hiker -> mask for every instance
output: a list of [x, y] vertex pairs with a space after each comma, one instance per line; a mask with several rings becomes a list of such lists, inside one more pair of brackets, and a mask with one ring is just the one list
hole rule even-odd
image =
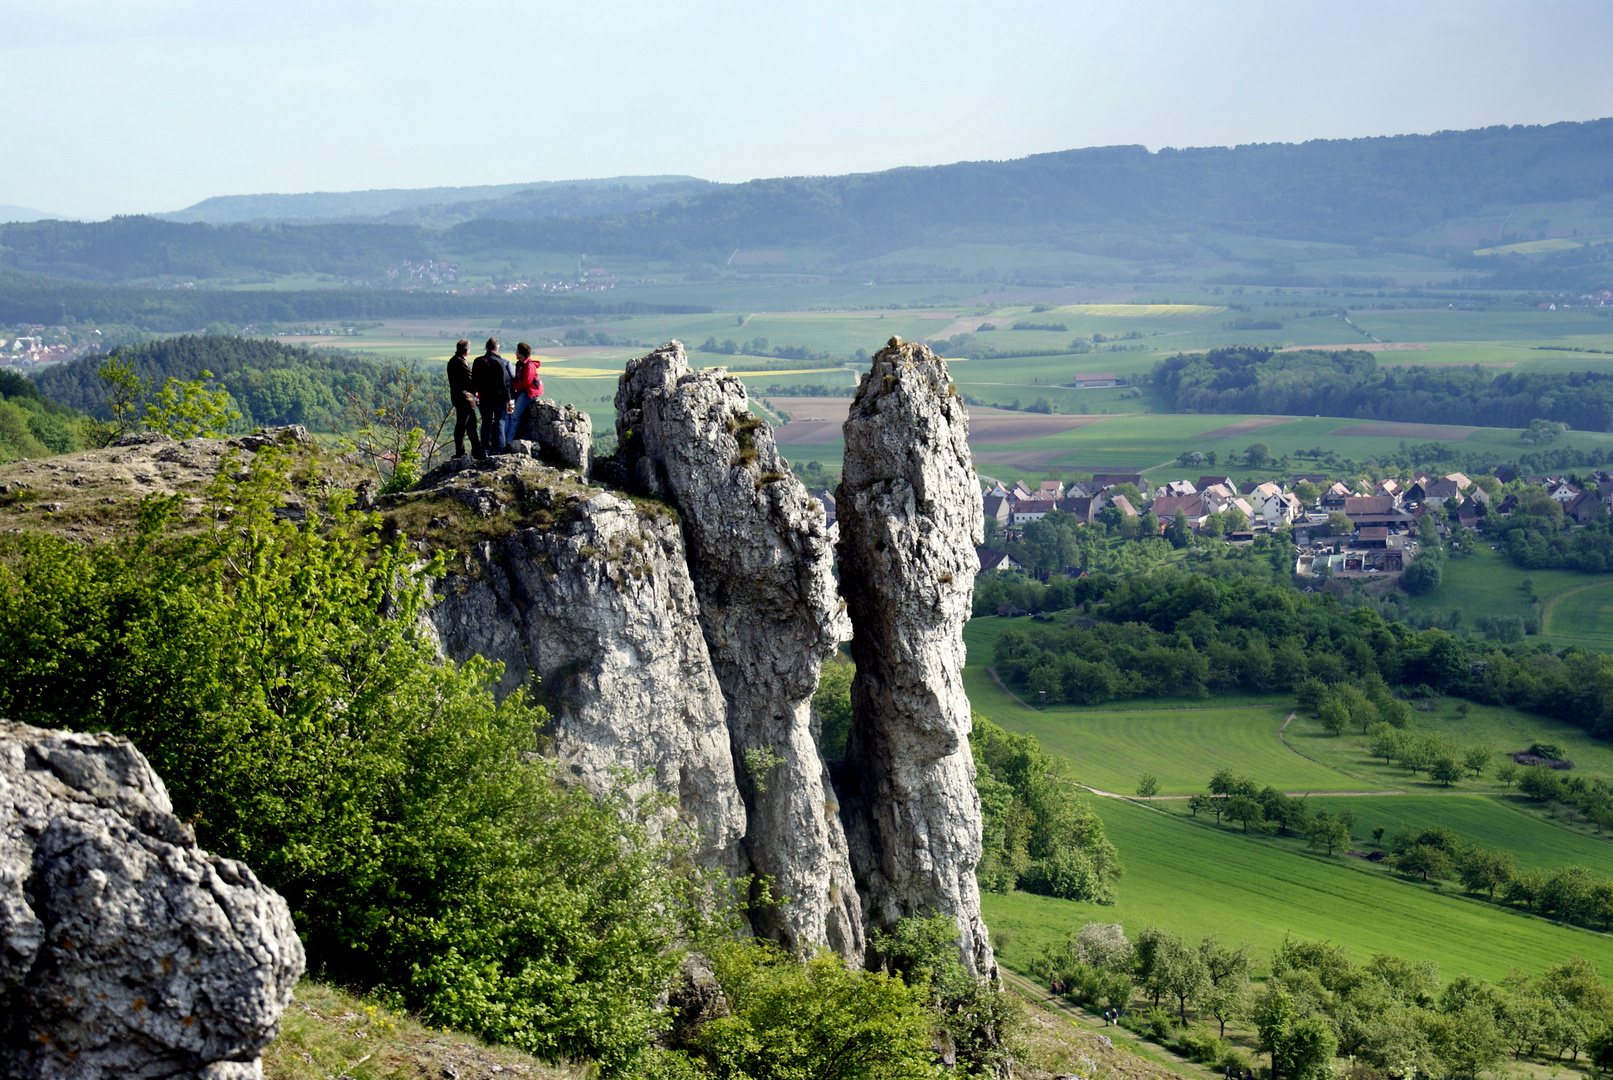
[[532, 400], [543, 394], [542, 381], [537, 372], [541, 362], [531, 356], [531, 348], [526, 342], [517, 344], [517, 358], [512, 380], [513, 408], [509, 418], [505, 440], [506, 444], [515, 438], [521, 421]]
[[457, 342], [455, 353], [446, 366], [450, 400], [456, 413], [454, 433], [456, 457], [465, 456], [465, 439], [468, 434], [473, 458], [480, 459], [485, 458], [477, 428], [478, 421], [477, 410], [479, 399], [474, 388], [472, 372], [468, 359], [469, 340], [461, 339]]
[[498, 352], [499, 341], [490, 337], [486, 342], [484, 354], [476, 359], [472, 366], [473, 385], [478, 395], [481, 418], [481, 439], [485, 454], [503, 453], [506, 422], [512, 408], [511, 380], [512, 376], [509, 366]]

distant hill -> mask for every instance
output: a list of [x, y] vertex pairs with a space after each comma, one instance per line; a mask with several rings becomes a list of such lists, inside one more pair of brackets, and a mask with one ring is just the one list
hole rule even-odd
[[[1451, 258], [1454, 270], [1500, 274], [1511, 287], [1529, 287], [1535, 277], [1575, 289], [1602, 278], [1608, 245], [1534, 259], [1504, 255], [1475, 268], [1465, 248], [1409, 240], [1420, 232], [1476, 212], [1533, 203], [1601, 199], [1613, 193], [1613, 118], [1598, 121], [1374, 138], [1158, 151], [1126, 146], [1073, 150], [1008, 161], [986, 161], [843, 176], [777, 178], [727, 186], [667, 177], [540, 187], [483, 199], [402, 206], [360, 222], [207, 225], [131, 216], [94, 223], [40, 222], [0, 226], [0, 269], [110, 282], [179, 275], [210, 279], [319, 273], [371, 279], [401, 259], [448, 258], [489, 251], [528, 250], [653, 257], [681, 264], [721, 264], [738, 248], [816, 248], [818, 268], [827, 270], [924, 244], [1031, 244], [1161, 265], [1221, 257], [1214, 236], [1252, 236], [1417, 250]], [[249, 212], [330, 212], [322, 196], [273, 196], [317, 201], [255, 206]], [[353, 193], [340, 208], [379, 210], [386, 193]]]
[[20, 206], [0, 204], [0, 223], [27, 222], [50, 219], [58, 217], [48, 213]]
[[[526, 201], [555, 206], [551, 213], [586, 214], [590, 198], [599, 192], [619, 191], [640, 192], [650, 188], [673, 186], [680, 190], [707, 183], [688, 176], [627, 176], [602, 179], [533, 182], [512, 184], [410, 189], [375, 189], [362, 191], [216, 196], [179, 211], [151, 215], [166, 221], [220, 225], [250, 222], [375, 219], [427, 207], [444, 207], [456, 204], [492, 205], [509, 196], [522, 195]], [[612, 212], [639, 206], [612, 206]], [[0, 207], [0, 215], [13, 208]], [[516, 212], [501, 216], [523, 216]]]

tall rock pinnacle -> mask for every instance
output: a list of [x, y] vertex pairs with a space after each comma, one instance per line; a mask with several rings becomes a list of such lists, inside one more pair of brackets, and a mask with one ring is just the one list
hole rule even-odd
[[752, 914], [756, 929], [798, 951], [825, 944], [849, 959], [861, 959], [866, 944], [839, 811], [814, 739], [810, 704], [822, 665], [848, 633], [832, 574], [833, 553], [824, 513], [780, 458], [769, 426], [752, 412], [741, 380], [718, 370], [692, 371], [681, 344], [673, 342], [627, 365], [616, 396], [621, 459], [635, 488], [666, 497], [680, 512], [690, 576], [699, 602], [700, 622], [728, 708], [728, 724], [749, 814], [745, 841], [752, 867], [789, 903]]
[[852, 685], [853, 722], [848, 743], [845, 817], [854, 871], [872, 925], [892, 926], [901, 917], [929, 912], [954, 916], [958, 924], [964, 961], [980, 974], [995, 974], [995, 962], [981, 915], [975, 869], [981, 855], [981, 812], [968, 736], [972, 719], [961, 676], [965, 655], [961, 626], [968, 619], [983, 527], [981, 502], [967, 442], [967, 416], [942, 360], [925, 347], [891, 338], [862, 380], [845, 423], [845, 465], [838, 493], [840, 584], [854, 629], [852, 652], [858, 670]]

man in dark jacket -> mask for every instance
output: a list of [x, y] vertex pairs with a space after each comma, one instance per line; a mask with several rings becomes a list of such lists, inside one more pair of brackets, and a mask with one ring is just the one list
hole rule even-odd
[[504, 426], [512, 401], [512, 372], [508, 364], [497, 352], [499, 343], [496, 338], [488, 338], [485, 353], [474, 361], [472, 368], [473, 386], [480, 399], [482, 449], [488, 454], [502, 453], [504, 449]]
[[485, 457], [477, 431], [477, 416], [478, 398], [474, 388], [472, 370], [468, 358], [468, 340], [460, 339], [457, 344], [456, 352], [447, 364], [447, 376], [449, 387], [449, 396], [456, 413], [455, 433], [456, 458], [465, 454], [465, 439], [468, 433], [473, 456], [478, 459]]

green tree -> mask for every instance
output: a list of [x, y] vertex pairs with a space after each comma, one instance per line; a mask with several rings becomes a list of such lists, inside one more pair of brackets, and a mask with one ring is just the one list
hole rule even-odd
[[1426, 594], [1437, 588], [1441, 584], [1443, 575], [1442, 561], [1435, 552], [1425, 549], [1416, 555], [1401, 576], [1400, 587], [1407, 593], [1414, 596]]
[[1481, 776], [1493, 756], [1493, 748], [1487, 744], [1477, 744], [1466, 748], [1463, 752], [1462, 762], [1465, 768], [1470, 769], [1474, 772], [1475, 777]]
[[826, 761], [839, 761], [845, 757], [846, 745], [852, 719], [850, 688], [856, 666], [843, 653], [837, 652], [821, 668], [818, 687], [813, 696], [812, 704], [819, 721], [819, 748]]
[[232, 409], [228, 392], [223, 386], [209, 387], [208, 382], [213, 377], [210, 371], [202, 370], [198, 380], [183, 381], [170, 377], [146, 405], [143, 423], [146, 429], [180, 439], [203, 437], [214, 438], [224, 435], [232, 422], [241, 418], [240, 413]]
[[1331, 735], [1336, 736], [1341, 735], [1350, 719], [1348, 708], [1338, 697], [1332, 697], [1322, 705], [1319, 715], [1323, 728]]
[[1349, 536], [1353, 531], [1353, 526], [1346, 515], [1338, 511], [1333, 511], [1328, 514], [1327, 521], [1329, 534], [1335, 536]]
[[1143, 773], [1139, 778], [1136, 788], [1136, 795], [1141, 798], [1148, 799], [1153, 797], [1158, 793], [1159, 785], [1158, 778], [1150, 773]]
[[1505, 786], [1511, 786], [1517, 779], [1520, 769], [1514, 760], [1506, 759], [1498, 766], [1496, 772], [1496, 779]]
[[1421, 875], [1422, 881], [1427, 882], [1430, 876], [1439, 877], [1449, 877], [1452, 872], [1452, 864], [1450, 856], [1441, 848], [1417, 843], [1395, 858], [1394, 865], [1397, 870], [1409, 876]]
[[1245, 455], [1249, 466], [1256, 468], [1264, 466], [1270, 457], [1270, 451], [1268, 445], [1258, 441], [1248, 447]]
[[132, 365], [120, 355], [114, 354], [101, 364], [98, 371], [98, 377], [103, 386], [107, 407], [111, 416], [110, 423], [92, 419], [87, 422], [86, 429], [87, 440], [94, 447], [104, 447], [136, 429], [138, 422], [136, 410], [146, 388]]
[[1236, 795], [1227, 800], [1226, 813], [1231, 820], [1240, 822], [1243, 826], [1243, 831], [1248, 832], [1251, 825], [1261, 825], [1265, 818], [1264, 809], [1259, 801], [1247, 795]]
[[1445, 786], [1449, 786], [1463, 778], [1463, 769], [1461, 765], [1454, 757], [1447, 755], [1441, 755], [1432, 762], [1430, 769], [1430, 777]]
[[1386, 723], [1379, 723], [1368, 734], [1368, 748], [1371, 756], [1383, 758], [1387, 766], [1399, 752], [1402, 739], [1398, 731]]
[[1516, 875], [1515, 860], [1510, 852], [1493, 852], [1473, 847], [1462, 856], [1458, 869], [1459, 878], [1467, 890], [1477, 893], [1481, 892], [1493, 900], [1496, 890], [1502, 888]]
[[1344, 823], [1326, 811], [1322, 811], [1313, 818], [1306, 829], [1306, 838], [1311, 848], [1323, 851], [1330, 856], [1336, 851], [1347, 848], [1350, 840], [1349, 832]]

